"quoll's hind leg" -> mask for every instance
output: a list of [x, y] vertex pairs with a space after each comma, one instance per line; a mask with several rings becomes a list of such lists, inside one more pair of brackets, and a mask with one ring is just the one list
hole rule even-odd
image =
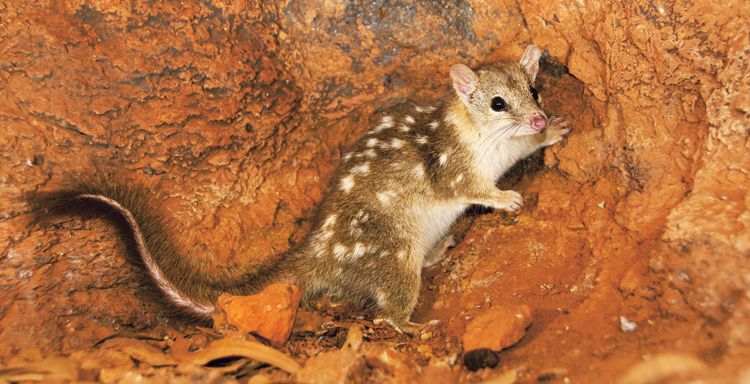
[[425, 268], [429, 267], [438, 263], [444, 259], [446, 255], [448, 249], [456, 245], [453, 235], [448, 235], [441, 241], [425, 256], [422, 267]]
[[421, 276], [411, 268], [406, 268], [403, 263], [398, 263], [398, 265], [389, 269], [387, 276], [374, 290], [374, 297], [376, 305], [376, 319], [381, 319], [395, 328], [399, 331], [408, 333], [414, 325], [409, 320], [414, 309], [417, 303], [421, 281]]

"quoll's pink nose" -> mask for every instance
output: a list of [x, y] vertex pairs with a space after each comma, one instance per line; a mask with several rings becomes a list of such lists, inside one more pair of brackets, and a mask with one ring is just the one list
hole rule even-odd
[[547, 119], [539, 113], [535, 113], [532, 117], [531, 122], [532, 128], [538, 131], [542, 130], [546, 127], [547, 123]]

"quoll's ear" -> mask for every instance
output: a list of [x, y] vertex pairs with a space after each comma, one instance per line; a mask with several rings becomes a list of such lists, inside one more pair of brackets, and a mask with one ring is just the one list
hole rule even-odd
[[532, 82], [534, 81], [537, 75], [539, 68], [539, 61], [542, 55], [542, 51], [537, 47], [533, 45], [529, 45], [526, 49], [519, 63], [524, 67], [531, 78]]
[[464, 102], [464, 103], [468, 103], [471, 95], [475, 90], [477, 85], [477, 76], [470, 68], [463, 64], [455, 64], [450, 69], [450, 74], [455, 91]]

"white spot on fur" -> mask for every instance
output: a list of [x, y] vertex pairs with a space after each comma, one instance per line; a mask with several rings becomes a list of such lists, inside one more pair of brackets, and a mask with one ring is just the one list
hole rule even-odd
[[394, 124], [393, 119], [391, 116], [384, 116], [381, 121], [381, 123], [371, 130], [370, 133], [378, 133], [384, 130], [385, 129], [391, 128]]
[[373, 159], [377, 157], [377, 154], [374, 149], [369, 149], [363, 152], [366, 157], [370, 159]]
[[363, 211], [361, 209], [352, 221], [351, 219], [349, 233], [355, 238], [357, 238], [363, 234], [363, 231], [359, 226], [360, 221], [362, 218]]
[[364, 232], [361, 228], [354, 226], [352, 227], [350, 227], [349, 234], [355, 239], [361, 237]]
[[356, 219], [354, 220], [358, 220], [364, 223], [365, 221], [366, 223], [369, 219], [369, 213], [367, 213], [362, 210], [360, 210], [356, 215]]
[[337, 215], [335, 214], [331, 214], [333, 215], [328, 216], [324, 222], [322, 226], [323, 229], [329, 228], [335, 224], [336, 223]]
[[399, 260], [404, 260], [406, 258], [407, 252], [403, 250], [400, 250], [396, 255]]
[[326, 253], [324, 247], [325, 247], [330, 236], [326, 237], [328, 234], [332, 235], [332, 232], [323, 232], [319, 237], [320, 241], [316, 241], [314, 245], [314, 253], [315, 257], [320, 258], [324, 257]]
[[326, 242], [333, 236], [333, 232], [331, 231], [325, 230], [323, 231], [322, 231], [319, 237], [321, 241], [325, 243]]
[[334, 245], [333, 250], [334, 255], [339, 261], [343, 261], [345, 258], [348, 252], [348, 248], [345, 246], [341, 244], [338, 243]]
[[386, 295], [382, 288], [378, 287], [375, 291], [375, 297], [377, 302], [380, 307], [384, 307], [387, 306], [387, 302]]
[[403, 141], [397, 138], [394, 138], [391, 143], [391, 146], [395, 149], [401, 148], [403, 144]]
[[351, 152], [344, 154], [343, 160], [346, 161], [350, 160], [352, 156], [352, 153]]
[[352, 171], [353, 173], [364, 174], [368, 173], [370, 169], [369, 163], [365, 162], [365, 163], [352, 167]]
[[411, 115], [406, 115], [404, 119], [406, 123], [411, 124], [412, 124], [416, 121], [415, 120]]
[[455, 177], [455, 178], [451, 183], [451, 185], [454, 185], [460, 183], [463, 179], [463, 174], [459, 174], [459, 175]]
[[424, 176], [425, 172], [424, 167], [420, 164], [419, 164], [413, 168], [413, 172], [414, 174], [417, 178], [421, 178]]
[[376, 196], [379, 201], [384, 205], [389, 205], [392, 198], [396, 196], [396, 194], [392, 191], [386, 191], [384, 192], [380, 192], [376, 193]]
[[382, 204], [387, 205], [388, 205], [390, 201], [390, 197], [386, 194], [381, 192], [378, 192], [376, 195], [377, 198]]
[[367, 247], [363, 244], [357, 241], [354, 245], [352, 253], [352, 257], [356, 259], [362, 257], [365, 253], [367, 251]]
[[417, 113], [421, 113], [424, 112], [425, 109], [418, 105], [416, 105], [415, 108], [414, 108]]
[[367, 148], [368, 147], [373, 147], [378, 144], [379, 140], [375, 138], [371, 138], [366, 141]]
[[419, 144], [425, 144], [429, 141], [428, 140], [427, 136], [419, 135], [417, 135], [415, 141]]
[[439, 163], [441, 166], [445, 165], [446, 162], [448, 158], [448, 155], [445, 153], [441, 153], [439, 157]]
[[400, 131], [403, 132], [408, 132], [412, 129], [410, 127], [404, 124], [402, 124], [399, 128]]
[[435, 129], [439, 126], [439, 122], [438, 121], [434, 121], [428, 124], [429, 127], [434, 130]]
[[353, 176], [349, 175], [341, 179], [340, 184], [340, 188], [347, 193], [351, 191], [351, 190], [355, 184], [354, 181]]

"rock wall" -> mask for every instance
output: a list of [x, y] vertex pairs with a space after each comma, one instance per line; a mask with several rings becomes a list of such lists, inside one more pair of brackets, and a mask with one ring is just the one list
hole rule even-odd
[[[312, 0], [308, 1], [186, 2], [166, 4], [147, 2], [27, 2], [0, 7], [0, 175], [0, 355], [71, 353], [115, 332], [179, 326], [144, 295], [138, 270], [126, 262], [124, 247], [106, 221], [66, 218], [47, 228], [33, 224], [25, 194], [55, 188], [68, 175], [104, 166], [153, 191], [153, 208], [171, 218], [168, 231], [217, 269], [248, 260], [259, 262], [282, 252], [301, 237], [342, 151], [369, 127], [372, 113], [409, 98], [440, 98], [448, 91], [447, 70], [456, 61], [472, 65], [505, 58], [517, 59], [528, 42], [547, 49], [539, 86], [548, 109], [571, 120], [575, 130], [563, 145], [546, 151], [542, 170], [527, 166], [528, 173], [512, 186], [525, 195], [529, 206], [514, 220], [497, 213], [479, 217], [448, 261], [429, 277], [418, 317], [444, 319], [447, 333], [459, 337], [467, 320], [488, 305], [533, 304], [535, 321], [526, 340], [506, 356], [510, 361], [534, 359], [539, 373], [550, 364], [608, 367], [619, 373], [645, 353], [674, 349], [697, 354], [711, 364], [729, 368], [748, 353], [750, 341], [750, 187], [749, 110], [750, 3], [744, 1], [624, 3], [471, 1], [417, 2]], [[646, 343], [625, 336], [618, 328], [619, 315], [637, 321]]]

